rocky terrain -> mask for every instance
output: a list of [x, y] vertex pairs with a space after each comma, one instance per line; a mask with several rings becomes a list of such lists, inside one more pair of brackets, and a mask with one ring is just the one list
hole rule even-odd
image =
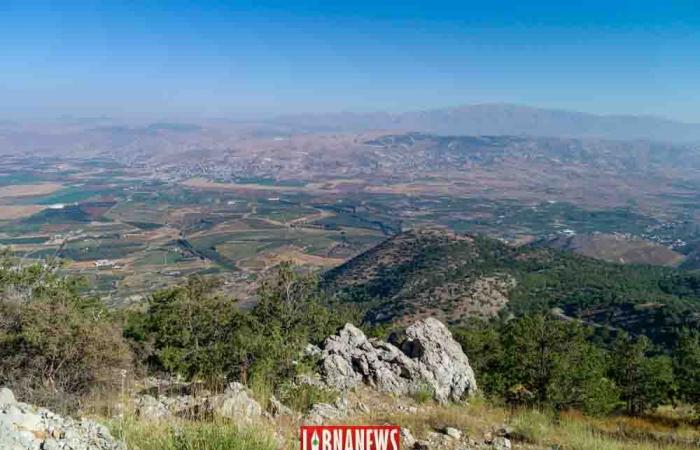
[[78, 420], [63, 417], [46, 409], [16, 401], [12, 391], [6, 388], [0, 388], [0, 448], [4, 450], [126, 450], [125, 446], [113, 439], [108, 429], [104, 426], [90, 420], [84, 419]]
[[[336, 335], [327, 337], [322, 348], [310, 348], [306, 350], [318, 358], [318, 371], [300, 379], [298, 383], [320, 384], [338, 393], [333, 403], [317, 403], [304, 412], [293, 411], [272, 397], [266, 410], [254, 397], [252, 392], [239, 383], [232, 383], [221, 393], [192, 389], [194, 384], [181, 384], [177, 387], [171, 383], [147, 382], [141, 393], [135, 393], [130, 401], [137, 416], [143, 421], [167, 422], [181, 420], [228, 420], [240, 426], [252, 426], [260, 423], [292, 420], [294, 424], [317, 424], [361, 418], [392, 411], [418, 413], [419, 407], [411, 397], [425, 391], [440, 404], [460, 403], [472, 397], [478, 390], [468, 359], [445, 325], [434, 319], [424, 319], [408, 327], [403, 340], [395, 345], [366, 337], [358, 328], [348, 323]], [[88, 450], [126, 450], [126, 446], [113, 438], [107, 428], [91, 420], [64, 418], [48, 410], [16, 401], [11, 391], [4, 387], [0, 392], [0, 448], [10, 450]], [[401, 430], [404, 448], [453, 448], [457, 445], [472, 445], [482, 448], [511, 448], [504, 431], [500, 436], [488, 435], [484, 441], [478, 442], [453, 426], [426, 435], [424, 440], [417, 439], [407, 427]], [[276, 438], [280, 446], [287, 446], [292, 436], [277, 432]], [[167, 393], [176, 390], [179, 394]]]

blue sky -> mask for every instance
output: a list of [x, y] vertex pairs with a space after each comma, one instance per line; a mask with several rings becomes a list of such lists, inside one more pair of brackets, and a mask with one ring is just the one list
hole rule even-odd
[[460, 2], [428, 1], [227, 1], [75, 1], [47, 2], [4, 0], [0, 2], [0, 116], [7, 118], [107, 115], [125, 117], [210, 117], [260, 115], [295, 112], [415, 110], [475, 103], [506, 102], [610, 114], [625, 113], [658, 115], [700, 123], [700, 2], [694, 0], [545, 2], [515, 1]]

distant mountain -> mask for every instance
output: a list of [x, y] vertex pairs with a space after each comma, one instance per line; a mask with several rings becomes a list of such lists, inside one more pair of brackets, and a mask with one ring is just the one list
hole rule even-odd
[[324, 285], [342, 301], [355, 303], [367, 309], [366, 318], [373, 322], [404, 322], [427, 316], [435, 316], [449, 323], [456, 324], [473, 317], [487, 318], [499, 314], [519, 314], [536, 311], [556, 311], [561, 318], [579, 319], [596, 326], [605, 334], [619, 330], [648, 335], [658, 342], [664, 342], [682, 326], [700, 326], [700, 292], [694, 286], [700, 286], [700, 275], [658, 267], [614, 264], [547, 248], [510, 246], [486, 237], [461, 235], [441, 230], [426, 229], [406, 231], [395, 236], [325, 274]]
[[339, 131], [390, 130], [416, 131], [446, 135], [514, 135], [632, 140], [647, 140], [677, 142], [700, 142], [700, 124], [684, 123], [651, 116], [617, 115], [601, 115], [507, 104], [478, 104], [444, 109], [399, 113], [349, 113], [294, 115], [277, 117], [271, 123], [313, 131]]

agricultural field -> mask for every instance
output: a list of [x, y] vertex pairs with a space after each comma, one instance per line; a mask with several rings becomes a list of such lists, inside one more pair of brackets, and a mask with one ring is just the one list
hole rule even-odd
[[[250, 141], [262, 148], [271, 143], [279, 153], [274, 160], [272, 152], [239, 156], [201, 153], [202, 163], [186, 153], [181, 157], [133, 154], [6, 156], [0, 162], [0, 245], [29, 262], [38, 258], [60, 258], [65, 271], [86, 277], [93, 292], [113, 304], [137, 302], [155, 289], [170, 285], [191, 274], [213, 275], [222, 279], [224, 288], [246, 301], [260, 276], [284, 260], [319, 272], [333, 268], [400, 231], [430, 224], [462, 233], [485, 234], [516, 245], [535, 244], [558, 246], [570, 236], [624, 236], [624, 248], [611, 255], [607, 245], [567, 246], [590, 256], [643, 263], [659, 261], [673, 266], [700, 267], [700, 231], [697, 225], [697, 185], [692, 176], [678, 177], [653, 198], [635, 184], [638, 177], [599, 180], [597, 166], [586, 172], [577, 157], [560, 160], [563, 151], [548, 142], [522, 142], [514, 138], [498, 138], [487, 144], [461, 137], [449, 142], [435, 138], [414, 136], [404, 142], [400, 137], [360, 144], [339, 136], [334, 161], [324, 149], [334, 141], [327, 137], [305, 138], [300, 141]], [[561, 160], [570, 165], [553, 172], [534, 173]], [[589, 147], [596, 152], [602, 144], [573, 142], [565, 145]], [[525, 146], [529, 156], [520, 162], [512, 160]], [[662, 214], [655, 213], [660, 203], [666, 205]], [[304, 155], [309, 151], [317, 152], [315, 159]], [[623, 167], [628, 161], [612, 162]]]

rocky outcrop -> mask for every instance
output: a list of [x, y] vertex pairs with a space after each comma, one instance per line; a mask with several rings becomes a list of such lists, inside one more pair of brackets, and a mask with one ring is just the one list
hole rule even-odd
[[260, 404], [251, 396], [246, 388], [240, 383], [234, 382], [229, 384], [224, 393], [214, 396], [211, 400], [212, 410], [215, 416], [227, 418], [236, 420], [237, 422], [250, 423], [255, 419], [262, 415], [262, 409]]
[[232, 419], [242, 423], [249, 423], [262, 415], [262, 409], [259, 403], [251, 397], [248, 391], [241, 383], [235, 382], [229, 384], [222, 394], [213, 394], [204, 392], [200, 395], [159, 396], [158, 398], [148, 395], [142, 395], [137, 400], [137, 412], [140, 417], [147, 420], [163, 420], [172, 417], [195, 419], [213, 416]]
[[473, 371], [469, 364], [468, 359], [445, 325], [433, 318], [426, 318], [415, 323], [406, 329], [406, 339], [397, 346], [374, 339], [368, 339], [363, 332], [351, 324], [346, 324], [339, 333], [326, 339], [320, 357], [320, 373], [326, 384], [336, 389], [345, 390], [364, 384], [380, 391], [398, 394], [411, 394], [427, 390], [431, 391], [435, 399], [440, 402], [458, 401], [472, 395], [477, 389]]
[[113, 439], [106, 427], [86, 419], [77, 420], [62, 417], [46, 409], [15, 401], [11, 391], [4, 388], [0, 390], [0, 449], [11, 450], [125, 450], [124, 446]]

